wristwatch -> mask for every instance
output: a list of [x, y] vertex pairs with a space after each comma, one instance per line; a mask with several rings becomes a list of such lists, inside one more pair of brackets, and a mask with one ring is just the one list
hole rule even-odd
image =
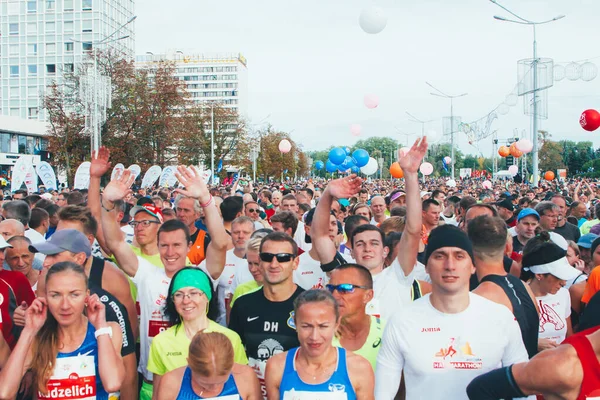
[[111, 339], [112, 339], [113, 334], [112, 333], [112, 327], [108, 326], [107, 327], [101, 328], [96, 330], [94, 334], [95, 336], [95, 338], [97, 338], [102, 335], [108, 334]]

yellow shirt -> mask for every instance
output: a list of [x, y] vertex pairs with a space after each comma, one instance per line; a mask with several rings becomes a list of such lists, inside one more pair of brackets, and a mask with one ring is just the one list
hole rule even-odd
[[[383, 334], [385, 323], [382, 319], [371, 315], [370, 332], [363, 346], [358, 350], [352, 352], [363, 357], [370, 362], [374, 372], [376, 367], [376, 361], [378, 353], [381, 347], [381, 341]], [[332, 343], [334, 347], [343, 347], [340, 342], [337, 336], [334, 336]]]
[[[155, 374], [161, 375], [180, 367], [187, 366], [187, 358], [191, 341], [187, 336], [183, 325], [179, 324], [171, 327], [160, 333], [153, 339], [151, 344], [147, 368], [151, 372]], [[207, 329], [203, 331], [207, 333], [214, 332], [218, 332], [223, 334], [229, 338], [233, 346], [234, 352], [234, 362], [241, 364], [247, 364], [248, 360], [243, 345], [239, 336], [236, 332], [222, 326], [211, 320], [210, 319]]]
[[230, 307], [233, 307], [234, 303], [236, 299], [243, 295], [254, 291], [263, 286], [259, 284], [254, 280], [252, 280], [244, 283], [238, 286], [235, 290], [230, 302]]

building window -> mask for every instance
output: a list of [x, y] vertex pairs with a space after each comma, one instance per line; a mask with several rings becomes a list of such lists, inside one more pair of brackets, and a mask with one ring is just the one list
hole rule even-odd
[[56, 23], [54, 22], [46, 22], [45, 25], [45, 29], [46, 33], [54, 33], [56, 30]]
[[18, 98], [19, 96], [19, 88], [18, 86], [16, 87], [10, 87], [10, 98]]
[[72, 63], [68, 63], [64, 64], [64, 72], [74, 73], [74, 64]]
[[18, 1], [16, 2], [13, 1], [8, 3], [8, 14], [11, 15], [15, 15], [19, 14], [20, 10], [20, 4]]
[[74, 28], [74, 24], [73, 21], [65, 21], [64, 24], [64, 32], [73, 32]]
[[88, 10], [92, 10], [92, 0], [82, 0], [82, 8], [84, 11]]
[[37, 74], [37, 65], [33, 64], [29, 64], [31, 65], [28, 65], [28, 75], [32, 76], [36, 76]]
[[46, 0], [46, 11], [54, 11], [56, 7], [56, 0]]
[[82, 43], [83, 50], [84, 52], [88, 52], [92, 51], [92, 43], [88, 42], [83, 42], [85, 43]]
[[8, 133], [1, 133], [0, 136], [0, 152], [7, 153], [10, 151], [10, 134]]
[[38, 50], [37, 49], [38, 44], [28, 44], [27, 47], [27, 51], [28, 55], [37, 55]]
[[9, 47], [9, 55], [14, 56], [18, 56], [20, 52], [19, 51], [19, 45], [17, 44], [10, 44]]
[[46, 54], [55, 54], [56, 52], [56, 44], [54, 43], [47, 43], [46, 46]]
[[34, 98], [38, 97], [38, 90], [37, 86], [28, 86], [28, 97], [30, 98]]
[[56, 73], [56, 64], [47, 64], [46, 67], [46, 71], [48, 75], [55, 75]]
[[63, 0], [63, 5], [65, 6], [62, 8], [66, 11], [71, 11], [74, 9], [73, 4], [73, 0]]
[[[27, 141], [27, 137], [24, 135], [18, 135], [18, 152], [22, 154], [24, 154], [26, 153]], [[29, 110], [31, 111], [31, 107]]]
[[10, 68], [10, 76], [13, 77], [18, 77], [19, 75], [19, 66], [17, 65], [11, 65]]
[[19, 109], [20, 108], [11, 108], [10, 111], [10, 116], [18, 117], [20, 116]]
[[82, 32], [92, 32], [92, 20], [83, 20], [82, 23]]
[[35, 13], [37, 10], [37, 0], [28, 0], [27, 3], [27, 12], [30, 13]]
[[19, 33], [19, 24], [17, 23], [9, 23], [9, 35], [18, 35]]
[[31, 35], [33, 34], [37, 34], [37, 24], [36, 22], [32, 22], [27, 24], [27, 33]]
[[65, 45], [65, 52], [69, 53], [74, 51], [74, 43], [72, 42], [66, 42]]

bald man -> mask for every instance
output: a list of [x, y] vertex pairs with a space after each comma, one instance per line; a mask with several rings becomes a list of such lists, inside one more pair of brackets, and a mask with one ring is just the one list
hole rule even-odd
[[0, 234], [7, 240], [14, 236], [24, 236], [25, 228], [23, 224], [19, 221], [15, 219], [6, 219], [0, 223]]

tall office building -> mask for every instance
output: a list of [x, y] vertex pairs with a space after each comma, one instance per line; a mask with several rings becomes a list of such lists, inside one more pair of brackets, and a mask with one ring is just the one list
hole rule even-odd
[[176, 70], [176, 76], [185, 83], [189, 100], [197, 104], [210, 103], [217, 103], [223, 107], [234, 110], [241, 116], [247, 116], [248, 102], [248, 92], [247, 63], [245, 58], [240, 54], [235, 53], [213, 54], [185, 54], [179, 51], [165, 54], [149, 54], [136, 56], [136, 68], [150, 68], [159, 61], [164, 60], [174, 61]]
[[41, 97], [48, 85], [55, 81], [60, 82], [64, 72], [71, 72], [87, 57], [87, 53], [92, 52], [95, 44], [103, 40], [118, 30], [106, 43], [97, 45], [99, 51], [113, 50], [129, 60], [134, 58], [134, 28], [132, 23], [126, 24], [134, 17], [134, 0], [0, 0], [0, 115], [45, 120], [46, 116], [42, 108]]

